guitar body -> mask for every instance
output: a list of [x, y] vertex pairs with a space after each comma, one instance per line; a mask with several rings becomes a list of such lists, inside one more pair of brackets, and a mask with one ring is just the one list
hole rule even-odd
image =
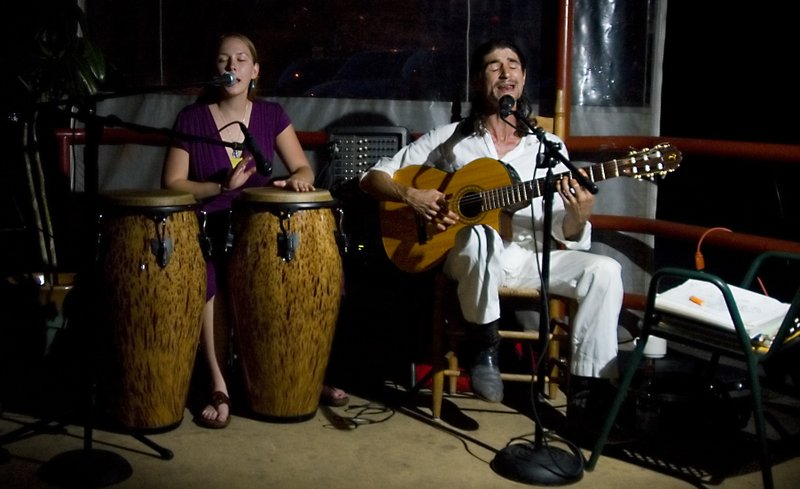
[[502, 208], [483, 210], [479, 199], [472, 198], [480, 192], [511, 185], [514, 180], [505, 165], [493, 158], [481, 158], [471, 162], [454, 173], [447, 173], [432, 167], [417, 165], [406, 166], [394, 174], [394, 181], [419, 189], [436, 189], [446, 194], [450, 207], [459, 217], [459, 222], [444, 231], [440, 231], [423, 219], [410, 207], [403, 203], [383, 201], [380, 206], [380, 217], [383, 245], [388, 257], [401, 270], [414, 273], [425, 271], [442, 262], [453, 245], [456, 233], [464, 227], [480, 223], [491, 226], [502, 234], [507, 230]]

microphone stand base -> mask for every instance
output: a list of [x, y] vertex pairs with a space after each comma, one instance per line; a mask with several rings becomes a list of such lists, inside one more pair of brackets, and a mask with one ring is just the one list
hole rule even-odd
[[110, 451], [86, 448], [65, 452], [57, 455], [44, 464], [39, 471], [39, 475], [42, 480], [51, 484], [67, 488], [84, 488], [91, 489], [104, 487], [124, 481], [132, 475], [132, 467], [123, 457]]
[[581, 480], [583, 475], [583, 458], [556, 447], [548, 446], [541, 446], [537, 447], [532, 444], [520, 444], [509, 445], [499, 451], [491, 463], [491, 467], [498, 475], [517, 482], [534, 485], [545, 485], [552, 486], [569, 484]]

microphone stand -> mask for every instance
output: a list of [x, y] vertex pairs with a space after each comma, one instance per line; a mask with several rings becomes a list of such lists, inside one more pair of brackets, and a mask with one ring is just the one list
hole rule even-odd
[[[533, 444], [510, 444], [498, 451], [491, 463], [492, 469], [501, 476], [518, 482], [536, 485], [562, 485], [572, 483], [581, 479], [583, 475], [583, 456], [577, 449], [571, 453], [559, 448], [545, 444], [543, 425], [536, 419]], [[543, 191], [543, 205], [544, 211], [539, 334], [541, 345], [538, 359], [546, 358], [547, 340], [550, 335], [549, 302], [549, 282], [551, 237], [553, 214], [552, 208], [555, 189], [555, 179], [552, 168], [560, 162], [566, 166], [582, 186], [595, 195], [598, 191], [597, 186], [578, 171], [560, 151], [561, 144], [547, 139], [543, 130], [534, 126], [525, 118], [513, 110], [515, 117], [526, 125], [532, 134], [536, 135], [544, 149], [543, 160], [547, 168]], [[536, 372], [536, 390], [534, 398], [534, 413], [539, 411], [545, 387], [545, 375], [541, 372]]]
[[[106, 450], [95, 449], [92, 445], [95, 410], [96, 385], [94, 377], [94, 366], [89, 364], [94, 355], [93, 349], [96, 338], [94, 318], [90, 314], [85, 317], [89, 324], [83, 325], [83, 336], [78, 340], [86, 347], [83, 356], [86, 360], [82, 368], [84, 376], [90, 377], [85, 386], [85, 409], [83, 448], [60, 453], [44, 463], [39, 472], [42, 479], [49, 483], [71, 487], [102, 487], [120, 482], [129, 478], [132, 473], [132, 467], [128, 461], [119, 454]], [[86, 124], [86, 158], [92, 161], [96, 161], [99, 142], [102, 135], [102, 127], [95, 124]], [[86, 167], [87, 193], [96, 196], [98, 188], [98, 174], [96, 165]], [[78, 294], [78, 300], [82, 309], [88, 311], [92, 310], [88, 298], [93, 289], [90, 281], [89, 290], [82, 291], [84, 286], [81, 280], [73, 292]], [[90, 101], [86, 110], [91, 113], [95, 112], [96, 104]], [[90, 199], [91, 210], [95, 210], [95, 199]]]

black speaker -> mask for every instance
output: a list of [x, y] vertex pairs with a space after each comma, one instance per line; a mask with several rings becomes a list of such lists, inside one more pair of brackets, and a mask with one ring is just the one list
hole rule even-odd
[[408, 129], [396, 126], [353, 126], [332, 128], [328, 131], [329, 135], [330, 167], [332, 171], [331, 183], [334, 187], [344, 181], [357, 177], [376, 163], [380, 157], [392, 156], [408, 143]]
[[384, 259], [378, 217], [378, 203], [368, 195], [359, 189], [359, 176], [374, 165], [381, 157], [393, 155], [408, 143], [408, 132], [407, 128], [395, 126], [342, 126], [328, 129], [328, 141], [329, 161], [315, 183], [319, 187], [329, 189], [333, 197], [337, 199], [342, 216], [340, 221], [346, 242], [346, 259], [350, 262], [359, 262], [360, 266], [369, 261]]

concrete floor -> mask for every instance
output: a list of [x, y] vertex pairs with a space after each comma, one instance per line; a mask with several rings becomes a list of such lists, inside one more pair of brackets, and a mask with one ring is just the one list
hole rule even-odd
[[[512, 488], [528, 486], [497, 474], [490, 465], [498, 450], [512, 442], [530, 445], [535, 425], [526, 398], [526, 386], [518, 383], [506, 390], [509, 403], [489, 404], [463, 394], [447, 398], [441, 422], [430, 420], [429, 395], [424, 389], [414, 396], [391, 384], [366, 397], [352, 394], [349, 407], [330, 408], [321, 406], [311, 420], [290, 423], [268, 422], [254, 418], [235, 406], [231, 425], [223, 430], [209, 430], [196, 426], [188, 409], [179, 427], [163, 433], [148, 435], [146, 439], [172, 452], [173, 459], [161, 459], [154, 450], [130, 434], [96, 428], [88, 438], [80, 423], [33, 431], [3, 444], [8, 456], [0, 465], [0, 487], [7, 489], [63, 487], [176, 488], [389, 488], [397, 487]], [[668, 488], [716, 487], [737, 488], [761, 487], [761, 474], [748, 430], [698, 451], [692, 450], [707, 441], [703, 436], [661, 441], [640, 452], [628, 445], [610, 446], [593, 471], [587, 471], [570, 485], [597, 489], [625, 487]], [[787, 432], [787, 426], [797, 426], [798, 402], [770, 393], [767, 400], [773, 451], [775, 487], [792, 489], [800, 480], [798, 432]], [[557, 433], [563, 425], [564, 398], [541, 405], [540, 413], [546, 435], [541, 439], [560, 453], [572, 454], [572, 446], [558, 440]], [[0, 437], [29, 426], [38, 418], [8, 410], [0, 418]], [[576, 448], [587, 460], [591, 450]]]
[[[46, 362], [41, 362], [41, 330], [30, 326], [32, 306], [6, 293], [5, 316], [0, 333], [0, 489], [103, 486], [150, 489], [211, 488], [421, 488], [512, 488], [528, 486], [496, 473], [490, 465], [498, 452], [511, 442], [530, 447], [537, 418], [546, 434], [537, 441], [559, 453], [578, 451], [577, 463], [590, 456], [592, 440], [575, 440], [565, 434], [565, 399], [562, 395], [540, 406], [535, 417], [527, 384], [507, 384], [505, 402], [491, 405], [461, 393], [446, 400], [441, 421], [430, 420], [430, 394], [424, 389], [412, 396], [396, 383], [409, 385], [408, 372], [376, 373], [384, 363], [407, 371], [407, 363], [397, 360], [405, 337], [414, 336], [408, 327], [411, 306], [391, 315], [363, 312], [355, 318], [365, 326], [354, 334], [344, 329], [344, 343], [358, 347], [341, 355], [351, 363], [337, 361], [340, 380], [378, 375], [358, 386], [336, 381], [352, 395], [349, 407], [320, 407], [312, 418], [301, 422], [268, 422], [251, 415], [236, 383], [231, 380], [234, 418], [225, 430], [207, 430], [196, 425], [188, 408], [176, 428], [144, 438], [172, 452], [172, 459], [164, 459], [142, 440], [96, 421], [94, 430], [85, 430], [85, 396], [80, 395], [83, 378], [74, 366], [81, 337], [66, 335], [60, 348], [52, 348]], [[595, 489], [627, 487], [652, 489], [713, 487], [740, 488], [761, 487], [761, 474], [750, 424], [724, 431], [707, 429], [719, 417], [690, 402], [670, 415], [674, 426], [634, 443], [607, 446], [596, 467], [570, 485]], [[768, 390], [765, 395], [775, 488], [795, 488], [800, 482], [800, 399]], [[62, 423], [31, 431], [41, 419], [59, 419]], [[364, 304], [384, 305], [380, 300], [364, 300], [356, 312], [366, 308]], [[392, 337], [389, 322], [396, 322], [398, 333]], [[620, 344], [621, 359], [630, 343]], [[383, 320], [380, 328], [373, 327], [376, 316]], [[201, 386], [192, 390], [206, 395]], [[373, 348], [377, 343], [393, 348]]]

